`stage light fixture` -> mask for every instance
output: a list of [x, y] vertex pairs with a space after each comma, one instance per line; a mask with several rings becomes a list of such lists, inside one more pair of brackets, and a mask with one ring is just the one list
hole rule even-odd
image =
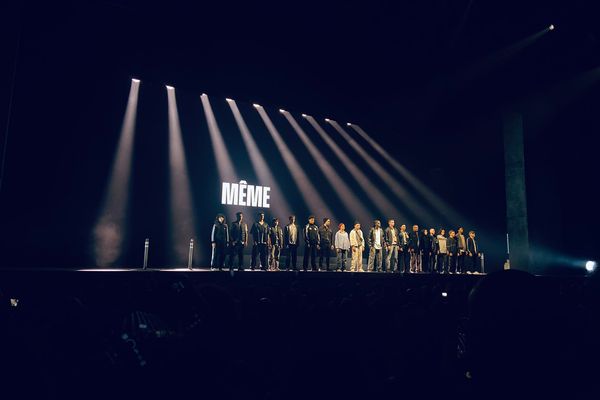
[[132, 82], [136, 83], [140, 83], [140, 80], [135, 78], [132, 78]]
[[596, 269], [597, 265], [598, 264], [594, 261], [590, 260], [586, 262], [585, 267], [587, 271], [591, 273], [592, 272]]
[[253, 105], [255, 108], [259, 108], [262, 107], [258, 104], [254, 103]]
[[174, 87], [167, 85], [165, 85], [168, 91], [169, 90], [174, 90]]
[[324, 120], [329, 123], [330, 121], [330, 119], [326, 118]]
[[555, 27], [552, 23], [549, 27], [549, 30], [554, 30], [555, 28]]
[[229, 98], [224, 99], [228, 102], [232, 102], [233, 100]]
[[447, 297], [448, 295], [448, 293], [447, 292], [443, 292], [441, 293], [442, 297]]
[[309, 116], [306, 114], [302, 114], [300, 115], [304, 118], [307, 118]]
[[352, 127], [352, 124], [348, 122], [346, 125], [350, 127], [351, 125]]
[[280, 114], [281, 113], [285, 113], [286, 111], [283, 109], [279, 109]]

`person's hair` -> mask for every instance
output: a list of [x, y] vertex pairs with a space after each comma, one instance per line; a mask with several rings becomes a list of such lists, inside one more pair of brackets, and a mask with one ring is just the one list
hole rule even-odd
[[272, 218], [272, 223], [278, 222], [280, 220], [276, 217]]
[[355, 220], [353, 225], [356, 226], [358, 224], [359, 224], [361, 223], [357, 220]]
[[388, 225], [391, 221], [395, 221], [394, 218], [389, 218], [387, 222], [388, 222]]
[[374, 226], [377, 222], [381, 222], [380, 221], [379, 219], [375, 219], [373, 222]]
[[343, 223], [339, 223], [338, 225], [338, 229], [342, 229], [341, 228], [343, 225], [345, 228], [345, 224]]
[[296, 215], [290, 215], [288, 219], [290, 220], [296, 217], [294, 216]]
[[457, 233], [453, 230], [450, 230], [448, 233], [450, 234], [451, 233]]
[[329, 220], [331, 219], [327, 218], [323, 218], [323, 224], [324, 224]]
[[243, 212], [242, 211], [238, 211], [237, 213], [236, 211], [236, 217], [240, 217], [238, 216], [243, 215]]
[[474, 234], [476, 233], [474, 232], [476, 231], [473, 230], [469, 231], [469, 234], [473, 233]]

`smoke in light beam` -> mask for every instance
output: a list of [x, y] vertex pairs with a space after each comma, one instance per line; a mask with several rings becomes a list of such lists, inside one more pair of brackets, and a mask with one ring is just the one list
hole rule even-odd
[[289, 112], [283, 112], [285, 117], [296, 132], [323, 173], [331, 186], [333, 187], [343, 204], [353, 217], [366, 222], [372, 219], [372, 215], [368, 213], [365, 207], [339, 175], [310, 139], [294, 118]]
[[126, 221], [129, 204], [129, 197], [133, 148], [140, 81], [136, 79], [132, 79], [125, 113], [123, 121], [116, 155], [113, 163], [107, 191], [104, 201], [102, 211], [93, 231], [94, 239], [94, 253], [96, 266], [106, 267], [113, 266], [121, 257], [125, 242], [127, 225]]
[[359, 168], [344, 152], [335, 142], [323, 129], [313, 117], [307, 116], [308, 121], [319, 134], [322, 138], [329, 146], [352, 176], [364, 190], [367, 195], [384, 215], [388, 217], [398, 218], [402, 220], [407, 220], [405, 216], [399, 211]]
[[233, 163], [225, 145], [222, 134], [220, 130], [215, 117], [208, 97], [206, 94], [202, 94], [201, 99], [208, 126], [210, 137], [221, 182], [238, 182], [238, 178], [234, 168]]
[[245, 121], [234, 100], [228, 99], [228, 103], [231, 109], [239, 129], [252, 164], [261, 185], [271, 187], [271, 192], [277, 196], [277, 201], [271, 205], [275, 214], [282, 217], [291, 210], [289, 207], [283, 193], [274, 178], [268, 165], [260, 151]]
[[170, 188], [170, 228], [171, 248], [174, 253], [173, 255], [178, 265], [184, 265], [187, 261], [189, 240], [195, 237], [195, 219], [192, 199], [184, 149], [175, 93], [174, 89], [170, 88], [167, 90], [168, 102], [169, 142]]
[[420, 221], [425, 222], [432, 221], [432, 217], [418, 202], [413, 196], [402, 187], [401, 183], [394, 179], [376, 159], [369, 154], [334, 120], [329, 120], [329, 122], [334, 128], [367, 163], [374, 172], [385, 182], [388, 187], [410, 210], [417, 218]]
[[275, 127], [270, 118], [262, 106], [254, 105], [259, 114], [272, 137], [298, 188], [304, 201], [312, 212], [321, 217], [327, 216], [331, 218], [333, 215], [331, 211], [327, 206], [316, 189], [307, 176], [297, 160]]

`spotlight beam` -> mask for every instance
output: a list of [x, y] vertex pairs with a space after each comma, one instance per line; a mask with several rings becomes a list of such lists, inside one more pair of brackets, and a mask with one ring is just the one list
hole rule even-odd
[[366, 176], [360, 169], [345, 153], [323, 129], [313, 117], [307, 116], [307, 120], [334, 152], [345, 167], [358, 182], [367, 195], [382, 213], [387, 217], [392, 217], [406, 220], [406, 218]]
[[140, 81], [132, 79], [125, 113], [122, 124], [120, 137], [115, 158], [113, 162], [111, 174], [108, 183], [107, 193], [104, 199], [102, 211], [93, 231], [95, 261], [97, 266], [106, 267], [112, 266], [120, 259], [126, 236], [126, 219], [129, 206], [129, 198], [132, 158]]
[[271, 187], [271, 192], [277, 196], [277, 201], [271, 204], [275, 214], [283, 218], [289, 212], [290, 208], [272, 173], [258, 147], [235, 101], [230, 99], [228, 103], [231, 109], [239, 129], [251, 162], [261, 185]]
[[370, 221], [372, 216], [366, 212], [366, 208], [356, 196], [348, 185], [342, 179], [332, 166], [317, 148], [294, 118], [289, 112], [284, 112], [285, 117], [296, 132], [323, 173], [331, 186], [334, 188], [340, 199], [346, 208], [353, 216], [358, 218], [363, 221]]
[[170, 175], [170, 201], [171, 215], [170, 226], [172, 246], [175, 258], [177, 263], [183, 265], [187, 262], [188, 254], [188, 245], [190, 238], [195, 238], [195, 220], [189, 178], [187, 169], [185, 152], [183, 143], [175, 93], [174, 89], [167, 90], [168, 100], [169, 132], [169, 153]]
[[467, 224], [466, 219], [457, 212], [425, 185], [407, 169], [397, 161], [370, 136], [358, 125], [352, 124], [352, 128], [364, 139], [404, 178], [417, 190], [422, 197], [426, 200], [439, 212], [446, 216], [453, 224]]
[[332, 219], [333, 214], [309, 179], [297, 160], [277, 130], [263, 107], [255, 105], [255, 107], [272, 137], [277, 147], [281, 154], [284, 161], [294, 180], [305, 203], [311, 211], [321, 217], [326, 216]]
[[201, 99], [207, 122], [212, 145], [221, 182], [238, 182], [238, 178], [231, 159], [224, 142], [223, 137], [216, 120], [208, 97], [206, 94], [202, 94]]
[[334, 128], [367, 163], [371, 168], [386, 184], [395, 195], [407, 205], [413, 214], [417, 217], [419, 221], [426, 222], [432, 222], [432, 215], [419, 205], [419, 204], [410, 193], [405, 190], [400, 183], [389, 174], [377, 160], [370, 155], [334, 120], [329, 120], [329, 122]]

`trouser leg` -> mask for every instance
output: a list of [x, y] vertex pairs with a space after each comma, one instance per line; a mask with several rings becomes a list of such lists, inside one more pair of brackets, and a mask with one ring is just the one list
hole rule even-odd
[[375, 260], [375, 265], [377, 269], [377, 271], [382, 271], [382, 260], [383, 250], [381, 249], [376, 249]]
[[304, 272], [305, 271], [308, 269], [308, 265], [310, 256], [310, 247], [307, 243], [304, 248], [303, 268]]
[[256, 244], [253, 244], [251, 256], [251, 265], [250, 263], [251, 269], [255, 269], [256, 265], [256, 261], [258, 254], [258, 244], [254, 243]]
[[292, 267], [295, 271], [297, 268], [297, 250], [298, 246], [295, 244], [290, 246], [291, 264]]
[[367, 271], [371, 272], [372, 271], [374, 270], [374, 265], [375, 255], [376, 251], [374, 247], [370, 247], [369, 252], [368, 260], [367, 265]]
[[316, 253], [316, 244], [310, 246], [310, 261], [312, 271], [317, 269], [316, 258], [317, 254]]

